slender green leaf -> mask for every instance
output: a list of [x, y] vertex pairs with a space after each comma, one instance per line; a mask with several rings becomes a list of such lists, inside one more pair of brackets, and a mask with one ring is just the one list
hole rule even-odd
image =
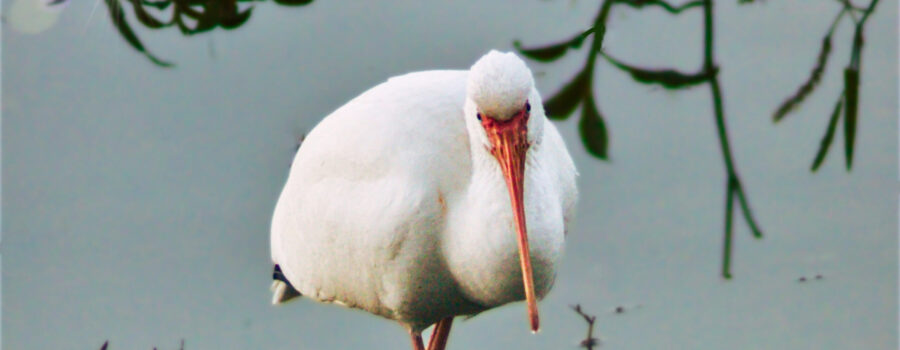
[[594, 28], [591, 28], [573, 38], [560, 43], [548, 45], [548, 46], [533, 48], [523, 48], [520, 41], [516, 40], [513, 44], [516, 49], [525, 56], [534, 60], [545, 62], [551, 62], [561, 57], [567, 52], [569, 48], [579, 48], [587, 37], [594, 32]]
[[569, 47], [568, 42], [559, 43], [543, 47], [533, 48], [526, 49], [522, 47], [520, 41], [514, 41], [513, 46], [523, 55], [534, 60], [545, 62], [550, 62], [563, 56], [567, 51]]
[[[192, 32], [192, 34], [200, 33], [209, 31], [215, 28], [221, 21], [225, 17], [231, 15], [229, 12], [236, 12], [236, 4], [229, 1], [208, 1], [203, 7], [203, 11], [199, 11], [200, 15]], [[231, 4], [234, 6], [229, 6], [225, 4]]]
[[857, 120], [858, 97], [859, 79], [859, 70], [853, 67], [845, 69], [845, 102], [844, 131], [844, 142], [845, 148], [846, 166], [849, 172], [852, 166], [853, 154]]
[[825, 134], [822, 139], [818, 150], [814, 160], [811, 166], [811, 171], [815, 173], [824, 161], [833, 139], [834, 134], [836, 130], [837, 124], [843, 104], [843, 94], [842, 94], [835, 106], [830, 118]]
[[222, 18], [221, 24], [222, 28], [230, 30], [231, 29], [237, 28], [244, 24], [250, 17], [252, 13], [253, 7], [250, 7], [243, 11], [230, 16]]
[[147, 27], [153, 29], [160, 29], [168, 25], [159, 20], [145, 10], [140, 0], [129, 0], [131, 3], [135, 13], [136, 18], [143, 24]]
[[169, 7], [168, 6], [172, 4], [172, 0], [165, 0], [155, 1], [141, 0], [141, 4], [145, 6], [149, 6], [154, 7], [159, 10], [164, 10]]
[[113, 23], [114, 25], [125, 40], [136, 50], [142, 53], [154, 63], [163, 67], [169, 67], [173, 64], [165, 61], [164, 61], [156, 57], [146, 49], [128, 24], [126, 20], [125, 14], [118, 0], [104, 0], [107, 6]]
[[707, 82], [710, 78], [714, 77], [717, 72], [715, 69], [710, 72], [703, 72], [696, 74], [686, 74], [670, 69], [657, 70], [641, 68], [629, 65], [615, 59], [608, 55], [604, 54], [602, 55], [614, 66], [630, 74], [635, 81], [646, 84], [658, 84], [667, 89], [678, 89], [700, 84]]
[[306, 5], [312, 3], [313, 0], [274, 0], [274, 2], [280, 4], [280, 5], [295, 6], [301, 6]]
[[658, 6], [662, 8], [666, 11], [672, 14], [678, 14], [685, 10], [695, 7], [699, 7], [703, 5], [703, 1], [695, 1], [689, 2], [677, 7], [661, 0], [616, 0], [615, 2], [627, 5], [633, 8], [640, 9], [646, 6]]
[[583, 69], [568, 83], [558, 92], [552, 97], [545, 101], [544, 106], [545, 111], [548, 117], [554, 119], [565, 119], [572, 113], [584, 97], [590, 93], [590, 77], [591, 71], [588, 69]]
[[806, 82], [803, 83], [797, 91], [783, 102], [773, 115], [773, 121], [778, 122], [802, 103], [805, 98], [811, 94], [821, 79], [825, 69], [831, 50], [831, 35], [829, 34], [823, 39], [822, 46], [819, 53], [816, 64]]
[[193, 19], [198, 20], [203, 14], [203, 12], [197, 10], [191, 7], [191, 3], [184, 1], [179, 1], [175, 3], [176, 9], [181, 13]]
[[732, 279], [731, 268], [731, 261], [733, 233], [733, 196], [736, 191], [735, 179], [733, 177], [729, 177], [726, 188], [726, 198], [725, 223], [723, 244], [722, 277], [726, 279]]
[[582, 114], [579, 123], [579, 129], [582, 141], [585, 147], [590, 154], [600, 159], [608, 160], [608, 135], [604, 120], [595, 103], [593, 96], [586, 96], [582, 108]]

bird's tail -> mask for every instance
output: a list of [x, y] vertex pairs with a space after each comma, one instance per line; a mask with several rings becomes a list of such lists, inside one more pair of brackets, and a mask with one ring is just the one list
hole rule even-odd
[[281, 271], [280, 266], [276, 264], [274, 268], [273, 277], [274, 280], [270, 288], [273, 293], [272, 304], [276, 305], [279, 304], [284, 303], [302, 295], [301, 293], [294, 288]]

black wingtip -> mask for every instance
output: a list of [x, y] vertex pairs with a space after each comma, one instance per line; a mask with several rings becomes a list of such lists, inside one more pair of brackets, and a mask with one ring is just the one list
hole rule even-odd
[[278, 264], [276, 264], [275, 266], [274, 264], [273, 276], [273, 280], [276, 280], [281, 281], [285, 283], [290, 284], [283, 272]]

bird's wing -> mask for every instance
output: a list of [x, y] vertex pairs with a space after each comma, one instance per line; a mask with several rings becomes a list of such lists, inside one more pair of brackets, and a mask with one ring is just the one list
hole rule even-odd
[[459, 185], [453, 171], [467, 172], [468, 141], [462, 116], [466, 73], [462, 71], [435, 71], [417, 73], [395, 78], [371, 89], [346, 104], [327, 117], [309, 133], [296, 156], [287, 182], [277, 204], [272, 224], [272, 257], [296, 289], [305, 296], [324, 301], [337, 301], [385, 316], [398, 296], [397, 286], [407, 286], [396, 280], [407, 278], [406, 273], [429, 246], [437, 241], [431, 236], [442, 220], [441, 190]]

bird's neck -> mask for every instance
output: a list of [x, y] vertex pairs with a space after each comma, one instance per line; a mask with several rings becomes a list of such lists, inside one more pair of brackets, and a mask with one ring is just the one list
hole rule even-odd
[[[472, 147], [472, 177], [459, 203], [459, 210], [452, 210], [447, 219], [447, 233], [442, 244], [445, 258], [461, 289], [468, 299], [486, 306], [495, 306], [524, 298], [515, 225], [510, 197], [503, 174], [496, 160], [482, 144]], [[524, 202], [536, 292], [541, 296], [549, 290], [554, 275], [553, 264], [561, 252], [562, 244], [562, 228], [554, 223], [552, 213], [558, 212], [546, 198], [547, 192], [537, 186], [546, 180], [539, 163], [539, 149], [528, 149], [524, 174]], [[545, 211], [550, 215], [536, 215]]]

